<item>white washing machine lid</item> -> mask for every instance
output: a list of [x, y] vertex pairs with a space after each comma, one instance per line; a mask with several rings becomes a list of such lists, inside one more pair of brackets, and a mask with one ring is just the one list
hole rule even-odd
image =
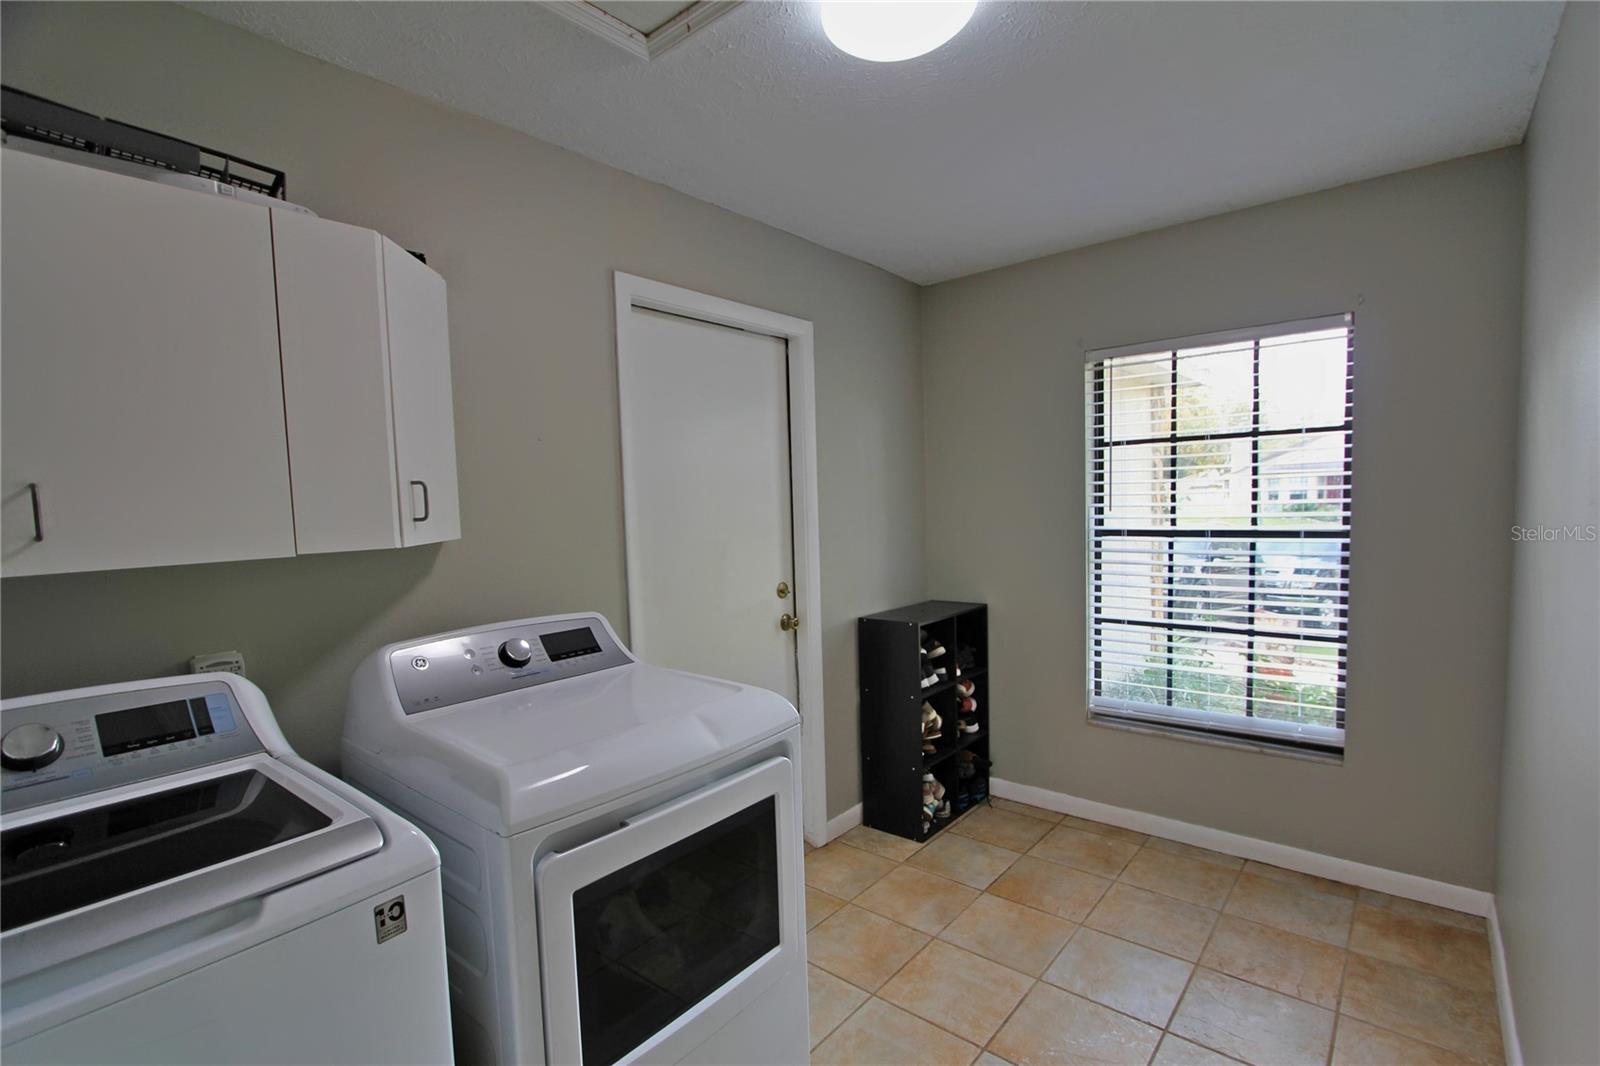
[[[347, 752], [503, 836], [524, 831], [703, 765], [797, 725], [799, 716], [787, 700], [768, 690], [635, 662], [599, 615], [568, 615], [463, 631], [382, 649], [367, 660], [353, 683], [345, 736]], [[483, 651], [520, 633], [536, 641], [540, 632], [567, 631], [580, 621], [597, 631], [593, 671], [568, 673], [561, 662], [555, 679], [525, 683], [526, 671], [501, 675], [509, 690], [406, 714], [421, 698], [403, 699], [394, 687], [418, 647], [437, 651], [455, 641], [482, 660]], [[432, 675], [442, 666], [436, 658], [426, 671]]]
[[265, 894], [375, 853], [384, 845], [384, 836], [370, 815], [264, 753], [95, 794], [89, 801], [63, 801], [8, 819], [3, 832], [4, 883], [0, 887], [4, 979], [8, 981], [153, 930]]

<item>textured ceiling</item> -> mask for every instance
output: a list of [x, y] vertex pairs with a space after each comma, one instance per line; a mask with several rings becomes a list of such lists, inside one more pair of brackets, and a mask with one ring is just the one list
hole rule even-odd
[[870, 64], [839, 53], [824, 40], [814, 4], [748, 2], [653, 62], [636, 59], [533, 3], [196, 3], [189, 6], [311, 55], [512, 127], [926, 283], [1216, 213], [1516, 143], [1525, 130], [1561, 12], [1555, 3], [1024, 3], [988, 0], [954, 41], [928, 56], [900, 64]]

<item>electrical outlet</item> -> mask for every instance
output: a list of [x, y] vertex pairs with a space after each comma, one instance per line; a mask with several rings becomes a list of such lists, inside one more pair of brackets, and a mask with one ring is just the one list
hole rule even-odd
[[245, 659], [241, 652], [234, 650], [197, 655], [190, 660], [190, 673], [229, 672], [242, 676], [246, 676]]

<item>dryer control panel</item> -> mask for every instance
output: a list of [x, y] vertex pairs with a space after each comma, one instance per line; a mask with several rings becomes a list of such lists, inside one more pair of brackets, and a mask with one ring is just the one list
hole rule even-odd
[[5, 707], [0, 714], [0, 788], [9, 812], [265, 750], [226, 685], [204, 681], [159, 688], [148, 688]]
[[599, 615], [589, 615], [510, 624], [399, 646], [390, 652], [389, 667], [402, 709], [409, 715], [620, 666], [635, 661]]

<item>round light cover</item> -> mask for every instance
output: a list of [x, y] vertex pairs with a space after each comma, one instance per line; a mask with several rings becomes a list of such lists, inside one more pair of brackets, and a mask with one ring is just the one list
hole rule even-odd
[[820, 4], [823, 29], [830, 41], [841, 50], [855, 57], [874, 62], [898, 62], [931, 52], [953, 38], [969, 21], [976, 6], [976, 0], [825, 0]]

